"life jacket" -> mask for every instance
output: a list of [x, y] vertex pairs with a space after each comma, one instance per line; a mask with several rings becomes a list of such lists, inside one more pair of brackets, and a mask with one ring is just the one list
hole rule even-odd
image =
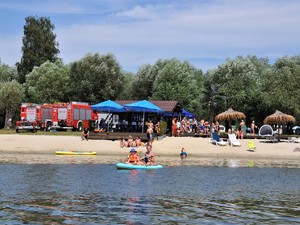
[[138, 154], [137, 153], [135, 154], [131, 154], [128, 156], [130, 164], [131, 162], [132, 164], [137, 162], [138, 160]]

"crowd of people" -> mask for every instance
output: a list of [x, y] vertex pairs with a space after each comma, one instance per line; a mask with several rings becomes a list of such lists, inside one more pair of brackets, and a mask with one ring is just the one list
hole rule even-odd
[[[187, 133], [187, 134], [191, 133], [194, 134], [198, 134], [209, 135], [210, 130], [210, 126], [209, 122], [202, 119], [199, 121], [198, 122], [196, 118], [190, 119], [185, 118], [187, 117], [182, 117], [184, 118], [180, 121], [179, 119], [175, 118], [173, 118], [172, 123], [172, 136], [174, 137], [178, 137], [183, 135]], [[212, 124], [212, 131], [218, 131], [219, 129], [219, 124], [217, 120], [216, 122]]]
[[[186, 134], [191, 134], [210, 135], [210, 132], [219, 132], [221, 127], [218, 121], [213, 122], [211, 127], [209, 122], [202, 119], [198, 122], [196, 118], [190, 119], [184, 117], [180, 120], [177, 118], [173, 118], [172, 123], [172, 135], [173, 137], [177, 137], [182, 136]], [[245, 124], [244, 120], [241, 120], [240, 124], [235, 128], [229, 127], [227, 131], [229, 133], [235, 133], [238, 139], [239, 138], [243, 138], [244, 132], [243, 128]], [[251, 134], [255, 134], [255, 129], [256, 131], [257, 127], [255, 124], [255, 121], [252, 121], [249, 132]]]

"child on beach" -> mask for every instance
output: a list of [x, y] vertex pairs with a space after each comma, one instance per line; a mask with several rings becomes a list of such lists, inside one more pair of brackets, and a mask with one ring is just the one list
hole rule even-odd
[[187, 153], [184, 147], [183, 149], [182, 147], [180, 155], [181, 159], [186, 158], [187, 158]]

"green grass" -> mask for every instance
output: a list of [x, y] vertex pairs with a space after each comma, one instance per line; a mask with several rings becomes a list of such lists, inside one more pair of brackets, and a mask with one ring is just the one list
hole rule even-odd
[[25, 135], [43, 135], [60, 136], [81, 136], [81, 132], [77, 131], [73, 131], [69, 130], [65, 131], [49, 132], [41, 131], [34, 132], [26, 131], [20, 131], [17, 134], [15, 129], [10, 130], [5, 128], [2, 129], [0, 129], [0, 134], [8, 134]]

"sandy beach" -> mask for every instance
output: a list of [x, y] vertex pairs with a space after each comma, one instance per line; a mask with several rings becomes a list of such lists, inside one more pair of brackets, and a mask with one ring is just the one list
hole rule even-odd
[[[156, 163], [168, 166], [187, 166], [191, 165], [212, 166], [245, 167], [279, 167], [300, 168], [300, 152], [293, 150], [300, 147], [299, 143], [284, 142], [278, 143], [265, 143], [258, 139], [253, 140], [255, 144], [256, 148], [255, 152], [248, 151], [247, 139], [241, 140], [242, 147], [221, 146], [217, 146], [210, 143], [207, 138], [182, 137], [167, 137], [159, 141], [154, 141], [153, 146], [153, 151], [156, 156]], [[119, 141], [101, 140], [97, 140], [81, 141], [81, 137], [69, 136], [33, 135], [3, 134], [0, 137], [0, 163], [32, 163], [39, 164], [55, 163], [59, 164], [64, 163], [90, 163], [113, 164], [126, 158], [130, 148], [119, 148]], [[53, 154], [55, 150], [78, 151], [97, 151], [97, 156], [62, 156]], [[183, 160], [180, 159], [179, 155], [182, 147], [186, 149], [188, 154], [188, 158]], [[145, 147], [137, 147], [138, 152], [143, 155], [145, 151]]]

